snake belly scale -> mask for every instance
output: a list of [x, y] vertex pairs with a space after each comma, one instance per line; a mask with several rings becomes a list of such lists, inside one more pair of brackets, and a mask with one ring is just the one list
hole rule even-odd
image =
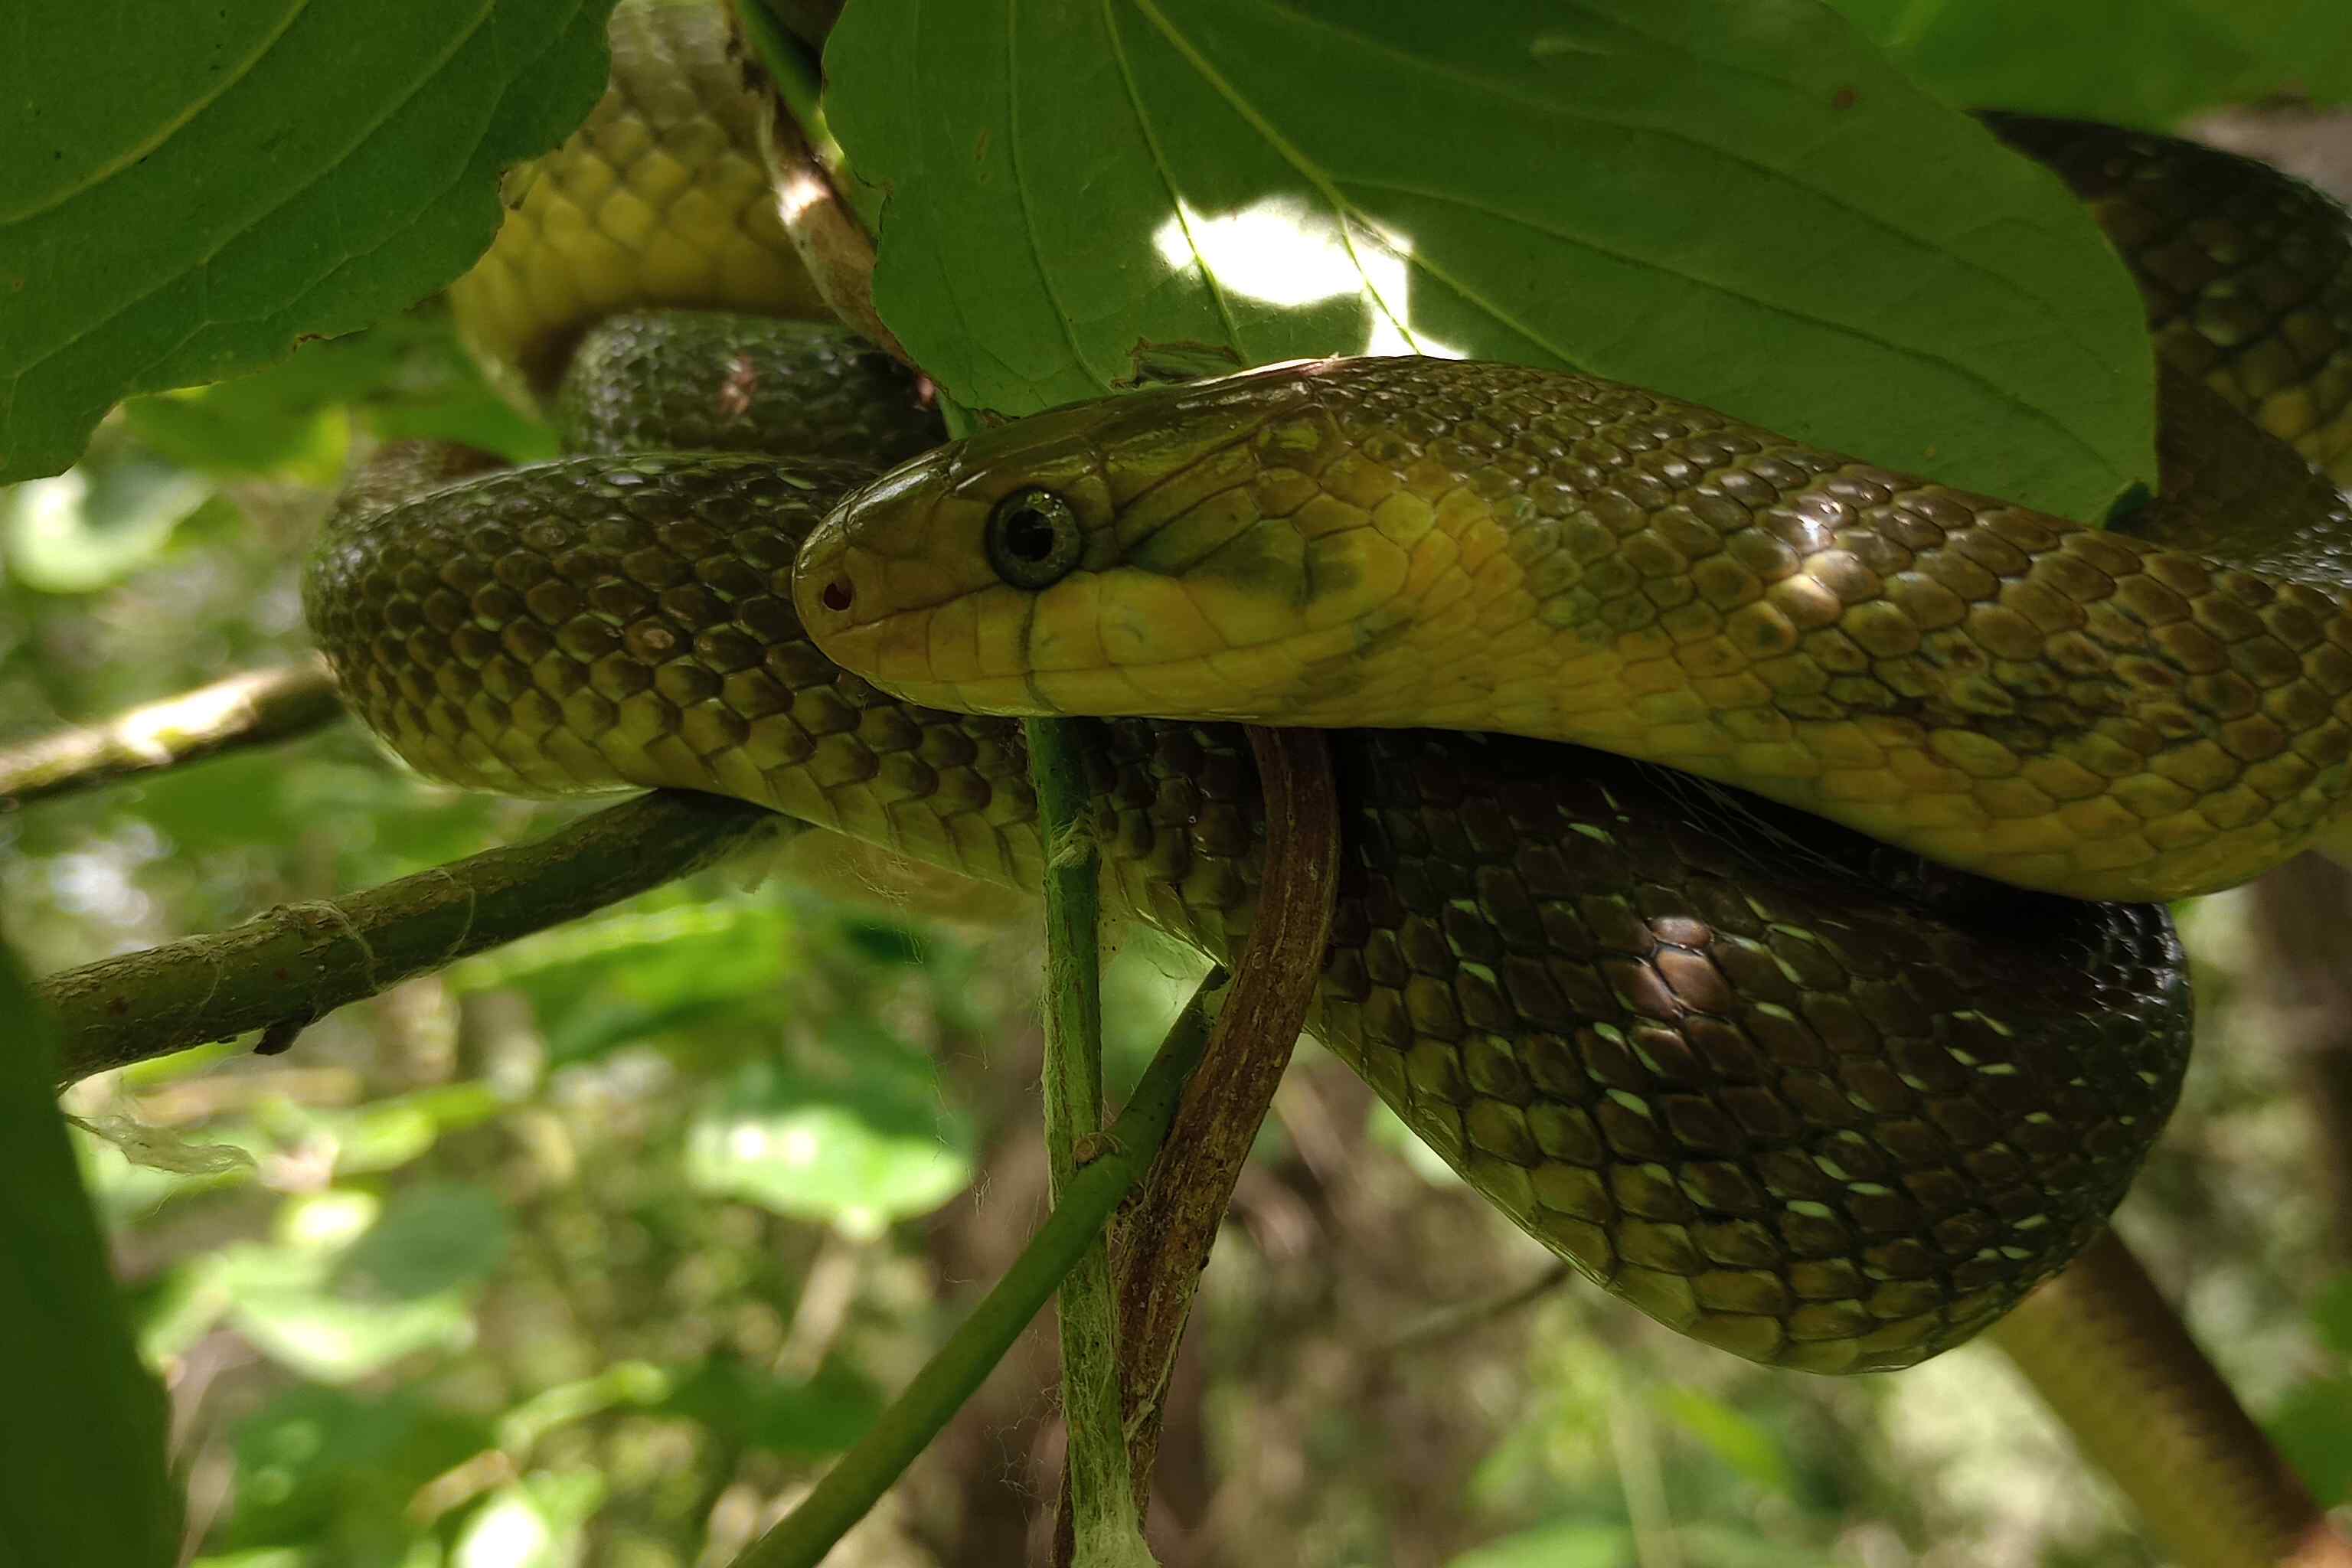
[[[1346, 828], [1338, 926], [1310, 1026], [1489, 1201], [1608, 1289], [1677, 1330], [1757, 1360], [1824, 1373], [1904, 1366], [1967, 1338], [2068, 1260], [2104, 1225], [2177, 1097], [2189, 1034], [2186, 973], [2162, 909], [2000, 888], [1788, 809], [1641, 761], [1492, 731], [1508, 723], [1454, 699], [1407, 712], [1318, 672], [1314, 715], [1241, 699], [1080, 721], [1108, 895], [1116, 907], [1225, 958], [1249, 928], [1263, 829], [1247, 749], [1219, 713], [1329, 721]], [[1098, 576], [1118, 540], [1118, 499], [1171, 508], [1185, 489], [1102, 442], [1122, 419], [1213, 464], [1284, 423], [1261, 417], [1263, 391], [1305, 409], [1299, 372], [1225, 384], [1247, 429], [1221, 438], [1216, 391], [1160, 393], [1015, 426], [877, 479], [883, 458], [614, 451], [442, 483], [397, 504], [352, 504], [333, 519], [305, 586], [311, 620], [354, 708], [406, 760], [452, 782], [534, 795], [669, 785], [735, 795], [992, 882], [1034, 888], [1043, 861], [1018, 721], [934, 704], [959, 679], [888, 662], [956, 639], [856, 640], [845, 620], [947, 603], [1042, 566]], [[1727, 533], [1686, 498], [1698, 476], [1738, 471], [1773, 490], [1724, 496], [1748, 516], [1817, 494], [1807, 525], [1886, 584], [1938, 548], [2004, 583], [2053, 549], [2118, 583], [2157, 546], [2084, 533], [1987, 502], [1980, 507], [1627, 388], [1559, 394], [1537, 373], [1483, 366], [1445, 372], [1570, 407], [1613, 395], [1635, 510]], [[2168, 700], [2206, 724], [2188, 681], [2234, 677], [2291, 740], [2231, 775], [2293, 753], [2303, 773], [2186, 862], [2122, 856], [2140, 881], [2084, 886], [2029, 864], [1963, 863], [2084, 891], [2221, 880], [2320, 831], [2342, 781], [2336, 600], [2318, 572], [2256, 574], [2260, 543], [2193, 580], [2148, 573], [2200, 626], [2228, 611], [2297, 657], [2291, 678], [2267, 651], [2170, 682]], [[760, 446], [760, 433], [711, 416], [713, 397], [738, 412], [762, 361], [716, 318], [709, 334], [640, 330], [618, 363], [657, 412], [614, 440]], [[2238, 522], [2213, 503], [2236, 486], [2290, 490], [2324, 522], [2333, 492], [2233, 414], [2231, 426], [2166, 452], [2188, 552], [2229, 544]], [[2265, 330], [2315, 353], [2285, 381], [2247, 352], [2200, 367], [2184, 403], [2230, 395], [2324, 461], [2340, 411], [2325, 388], [2336, 352], [2281, 311]], [[1312, 475], [1318, 497], [1335, 461], [1467, 429], [1459, 409], [1431, 412], [1427, 365], [1359, 369], [1369, 414], [1312, 418], [1349, 437]], [[1897, 703], [2010, 696], [2017, 721], [2063, 732], [2035, 702], [2081, 700], [2086, 734], [2116, 715], [2055, 677], [2049, 693], [2003, 683], [1999, 637], [1978, 682], [1933, 698], [1881, 679]], [[999, 502], [1037, 489], [1104, 524], [1064, 570], [1055, 537], [988, 536]], [[1838, 542], [1838, 531], [1881, 510], [1919, 526], [1905, 566]], [[1156, 529], [1171, 559], [1231, 548], [1215, 506]], [[2169, 167], [2186, 154], [2167, 142], [2115, 136], [2102, 156]], [[936, 490], [964, 505], [970, 521], [918, 531], [904, 520]], [[1078, 708], [1023, 671], [1003, 707]], [[1062, 437], [1084, 445], [1098, 494], [1052, 466]], [[1707, 603], [1702, 552], [1686, 548], [1685, 605]], [[2210, 455], [2244, 428], [2253, 470]], [[1874, 651], [1860, 622], [1843, 634], [1863, 659], [1925, 657]], [[2019, 774], [2052, 792], [2018, 733]], [[2028, 609], [1942, 584], [1962, 605]], [[845, 605], [825, 596], [857, 547]], [[1988, 562], [1949, 542], [1978, 526]], [[1549, 514], [1564, 542], [1583, 514]]]

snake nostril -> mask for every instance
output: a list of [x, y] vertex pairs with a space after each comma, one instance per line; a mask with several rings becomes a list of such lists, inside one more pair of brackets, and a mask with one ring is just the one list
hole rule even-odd
[[836, 577], [825, 584], [819, 595], [821, 603], [825, 609], [835, 613], [847, 612], [854, 601], [854, 588], [845, 577]]

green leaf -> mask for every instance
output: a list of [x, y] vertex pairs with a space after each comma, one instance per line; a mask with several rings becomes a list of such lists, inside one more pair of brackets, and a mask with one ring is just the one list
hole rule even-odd
[[[479, 794], [457, 792], [383, 764], [381, 751], [355, 726], [345, 726], [314, 738], [307, 766], [276, 767], [269, 754], [227, 760], [195, 770], [168, 772], [146, 787], [148, 802], [161, 810], [166, 789], [192, 792], [165, 826], [182, 845], [201, 842], [226, 849], [236, 843], [212, 813], [242, 787], [268, 805], [272, 817], [291, 833], [331, 812], [346, 825], [335, 837], [338, 881], [360, 887], [425, 869], [475, 853], [525, 832], [515, 803]], [[584, 808], [576, 805], [537, 806], [528, 827], [542, 831]], [[198, 783], [217, 777], [226, 781], [215, 788]], [[234, 805], [220, 815], [234, 819]]]
[[174, 11], [164, 26], [147, 0], [90, 0], [89, 5], [30, 6], [10, 27], [0, 89], [0, 480], [55, 472], [71, 460], [99, 417], [124, 395], [215, 381], [283, 356], [300, 338], [348, 333], [416, 301], [457, 275], [486, 247], [500, 216], [496, 178], [504, 166], [549, 148], [583, 119], [604, 84], [606, 0], [417, 0], [393, 6], [312, 5], [295, 0], [236, 0]]
[[2352, 30], [2345, 26], [2339, 0], [1831, 0], [1917, 79], [1957, 103], [2162, 128], [2196, 110], [2294, 91], [2323, 103], [2352, 100]]
[[342, 469], [350, 447], [350, 421], [343, 412], [312, 398], [281, 401], [255, 376], [134, 399], [124, 407], [125, 427], [149, 450], [201, 471], [230, 476], [268, 475], [327, 489]]
[[2305, 1384], [2294, 1391], [2264, 1425], [2273, 1442], [2324, 1509], [2352, 1500], [2352, 1376], [2340, 1376]]
[[1677, 1384], [1659, 1384], [1651, 1391], [1652, 1402], [1663, 1414], [1697, 1439], [1749, 1482], [1777, 1493], [1790, 1491], [1793, 1481], [1786, 1461], [1770, 1432], [1738, 1409], [1694, 1388]]
[[681, 1378], [664, 1408], [700, 1423], [731, 1443], [792, 1455], [823, 1455], [845, 1450], [873, 1424], [886, 1405], [879, 1389], [866, 1378], [830, 1359], [807, 1380], [786, 1380], [756, 1364], [730, 1358], [714, 1358]]
[[2348, 1363], [2352, 1363], [2352, 1271], [2336, 1275], [2320, 1291], [2311, 1309], [2311, 1315], [2323, 1343]]
[[208, 1283], [229, 1299], [231, 1320], [245, 1337], [270, 1357], [320, 1382], [341, 1384], [363, 1377], [420, 1350], [460, 1348], [471, 1341], [474, 1290], [503, 1258], [507, 1238], [503, 1216], [489, 1194], [466, 1187], [428, 1186], [403, 1194], [380, 1212], [367, 1194], [333, 1190], [287, 1205], [275, 1244], [238, 1243], [212, 1258]]
[[337, 1283], [347, 1288], [356, 1285], [394, 1300], [413, 1300], [457, 1289], [488, 1278], [504, 1258], [509, 1238], [505, 1210], [497, 1195], [485, 1187], [441, 1183], [404, 1193], [358, 1241], [341, 1255], [336, 1271]]
[[214, 1329], [232, 1304], [211, 1270], [203, 1264], [179, 1266], [132, 1298], [133, 1321], [140, 1353], [152, 1363], [161, 1363], [184, 1353]]
[[559, 1473], [538, 1473], [497, 1490], [468, 1520], [451, 1555], [449, 1568], [573, 1568], [580, 1561], [583, 1526], [604, 1497], [607, 1484], [600, 1471], [576, 1469]]
[[0, 946], [0, 1380], [8, 1390], [8, 1416], [0, 1426], [0, 1537], [13, 1561], [168, 1568], [179, 1556], [180, 1500], [165, 1469], [166, 1408], [163, 1392], [136, 1356], [121, 1301], [50, 1085], [58, 1044], [56, 1029], [11, 951]]
[[278, 1101], [265, 1108], [267, 1127], [285, 1151], [323, 1144], [334, 1149], [334, 1171], [341, 1176], [379, 1173], [402, 1166], [426, 1154], [446, 1132], [476, 1125], [498, 1114], [508, 1103], [497, 1090], [480, 1081], [464, 1081], [373, 1100], [350, 1109], [304, 1107], [290, 1101]]
[[218, 1544], [235, 1550], [295, 1543], [316, 1552], [305, 1563], [331, 1563], [341, 1568], [363, 1563], [397, 1563], [410, 1530], [404, 1515], [418, 1489], [441, 1472], [490, 1446], [495, 1438], [486, 1423], [396, 1390], [363, 1396], [329, 1388], [301, 1387], [283, 1392], [234, 1428], [235, 1500]]
[[667, 889], [454, 965], [448, 982], [459, 994], [511, 986], [531, 999], [554, 1066], [592, 1059], [616, 1048], [667, 1036], [701, 1048], [726, 1050], [739, 1038], [754, 1035], [758, 1016], [773, 1011], [791, 974], [802, 966], [799, 924], [793, 909], [774, 899], [748, 896], [696, 897], [680, 889]]
[[338, 1294], [330, 1287], [330, 1261], [278, 1248], [239, 1243], [223, 1250], [213, 1262], [217, 1279], [234, 1300], [229, 1319], [247, 1340], [270, 1358], [320, 1384], [345, 1384], [363, 1378], [417, 1351], [459, 1349], [471, 1341], [472, 1322], [467, 1302], [453, 1294], [393, 1300], [372, 1300]]
[[1674, 1533], [1688, 1568], [1818, 1568], [1824, 1559], [1821, 1550], [1767, 1539], [1738, 1526], [1728, 1526], [1704, 1519], [1677, 1523]]
[[757, 1203], [775, 1212], [829, 1223], [853, 1236], [871, 1237], [895, 1220], [929, 1212], [965, 1187], [971, 1178], [971, 1130], [966, 1121], [941, 1103], [929, 1062], [877, 1033], [855, 1044], [854, 1072], [824, 1079], [763, 1062], [744, 1068], [715, 1103], [698, 1113], [690, 1128], [685, 1164], [689, 1182], [698, 1188]]
[[515, 412], [497, 396], [457, 342], [446, 311], [415, 311], [341, 339], [302, 344], [293, 354], [260, 371], [206, 386], [131, 399], [122, 409], [128, 431], [152, 450], [205, 472], [278, 473], [328, 487], [341, 477], [352, 413], [383, 439], [438, 439], [466, 442], [520, 462], [549, 458], [556, 448], [551, 429]]
[[0, 540], [8, 573], [26, 585], [48, 593], [86, 593], [108, 586], [152, 563], [169, 543], [175, 531], [208, 502], [214, 486], [198, 476], [114, 443], [62, 473], [0, 491]]
[[1549, 1524], [1511, 1535], [1451, 1559], [1447, 1568], [1614, 1568], [1633, 1560], [1634, 1543], [1631, 1529], [1617, 1523], [1570, 1522]]
[[858, 174], [887, 188], [874, 298], [917, 360], [961, 403], [1016, 414], [1132, 384], [1171, 352], [1249, 364], [1307, 355], [1414, 349], [1573, 368], [1684, 396], [1819, 444], [2058, 511], [2095, 518], [2128, 483], [2153, 478], [2151, 359], [2136, 291], [2084, 211], [2054, 182], [1912, 83], [1817, 0], [1601, 0], [1568, 9], [1534, 0], [1461, 6], [1364, 0], [1114, 0], [1086, 8], [868, 0], [848, 10], [827, 48], [830, 121]]

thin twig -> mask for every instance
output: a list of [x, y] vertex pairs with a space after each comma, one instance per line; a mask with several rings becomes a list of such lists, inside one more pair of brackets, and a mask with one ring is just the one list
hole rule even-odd
[[872, 294], [882, 193], [856, 179], [823, 119], [820, 74], [805, 51], [788, 37], [760, 0], [743, 0], [737, 7], [745, 43], [761, 79], [769, 111], [761, 121], [763, 156], [778, 195], [780, 216], [822, 298], [843, 321], [912, 369], [921, 370], [877, 310]]
[[1266, 808], [1265, 868], [1252, 926], [1234, 968], [1237, 977], [1202, 1066], [1187, 1090], [1173, 1132], [1136, 1203], [1121, 1218], [1117, 1240], [1123, 1392], [1137, 1509], [1146, 1510], [1168, 1384], [1201, 1274], [1238, 1177], [1298, 1037], [1328, 949], [1338, 870], [1339, 833], [1336, 795], [1324, 738], [1316, 731], [1248, 728]]
[[2110, 1230], [2093, 1242], [2065, 1271], [2031, 1294], [1992, 1330], [1992, 1336], [2072, 1434], [2077, 1446], [2135, 1503], [2153, 1538], [2187, 1568], [2352, 1568], [2352, 1544], [2333, 1529], [2309, 1492], [2244, 1410], [2124, 1243]]
[[1016, 1260], [899, 1396], [790, 1514], [736, 1560], [732, 1568], [814, 1568], [900, 1475], [992, 1370], [1099, 1233], [1115, 1207], [1162, 1147], [1187, 1076], [1199, 1059], [1209, 1033], [1211, 996], [1224, 976], [1213, 973], [1176, 1022], [1122, 1113], [1104, 1137], [1102, 1154], [1076, 1173], [1062, 1198]]
[[281, 906], [226, 931], [191, 938], [48, 975], [35, 987], [65, 1028], [61, 1068], [65, 1080], [259, 1029], [266, 1044], [282, 1047], [300, 1027], [337, 1008], [478, 952], [570, 920], [708, 866], [758, 840], [797, 830], [803, 825], [744, 803], [666, 791], [608, 808], [530, 845], [495, 849], [338, 900]]
[[57, 731], [0, 750], [0, 813], [39, 800], [90, 789], [133, 773], [171, 767], [236, 749], [285, 741], [332, 722], [343, 712], [324, 663], [313, 658], [294, 664], [252, 670], [91, 723]]

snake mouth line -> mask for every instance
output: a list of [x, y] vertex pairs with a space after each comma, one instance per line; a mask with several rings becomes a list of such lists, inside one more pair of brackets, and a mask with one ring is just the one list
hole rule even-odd
[[[971, 588], [872, 607], [849, 563], [860, 552], [885, 562], [894, 555], [859, 542], [877, 513], [902, 522], [928, 519], [936, 537], [943, 510], [992, 506], [1012, 485], [996, 483], [974, 489], [974, 479], [996, 470], [960, 443], [907, 463], [845, 497], [803, 543], [794, 567], [795, 595], [812, 631], [822, 637], [855, 632], [901, 616], [927, 616], [964, 596]], [[1110, 551], [1122, 562], [1133, 558], [1158, 532], [1181, 520], [1181, 513], [1132, 538], [1118, 538], [1116, 518], [1130, 514], [1207, 464], [1258, 439], [1270, 424], [1305, 409], [1320, 407], [1309, 370], [1330, 362], [1312, 361], [1265, 367], [1196, 386], [1159, 389], [1160, 401], [1208, 397], [1228, 416], [1234, 412], [1231, 395], [1215, 390], [1230, 381], [1273, 386], [1276, 395], [1247, 409], [1247, 418], [1222, 422], [1215, 438], [1186, 446], [1182, 461], [1158, 467], [1140, 484], [1123, 489], [1118, 476], [1135, 465], [1114, 463], [1109, 448], [1122, 424], [1144, 419], [1149, 394], [1128, 395], [1099, 407], [1080, 404], [1045, 412], [1001, 428], [1011, 432], [1044, 421], [1072, 421], [1081, 412], [1092, 412], [1080, 428], [1055, 431], [1046, 444], [1065, 464], [1083, 454], [1076, 467], [1102, 495], [1116, 497], [1113, 518], [1090, 521], [1077, 570], [1101, 572]], [[1174, 578], [1195, 561], [1155, 562], [1152, 571]], [[1239, 475], [1230, 484], [1194, 499], [1195, 507], [1250, 480]], [[1213, 554], [1225, 541], [1202, 545], [1201, 555]]]

